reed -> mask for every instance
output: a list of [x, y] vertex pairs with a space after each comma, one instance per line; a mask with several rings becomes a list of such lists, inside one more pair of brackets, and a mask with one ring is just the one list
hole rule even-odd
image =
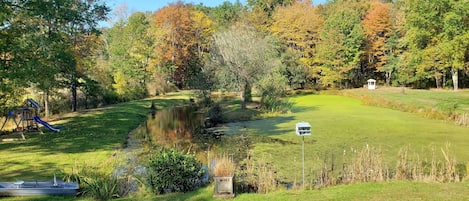
[[446, 183], [462, 181], [462, 178], [467, 175], [467, 167], [463, 164], [458, 164], [450, 148], [451, 147], [448, 143], [444, 148], [440, 148], [442, 157], [439, 157], [435, 148], [431, 147], [431, 158], [428, 160], [422, 160], [418, 154], [412, 151], [410, 146], [406, 146], [400, 149], [398, 153], [395, 168], [393, 168], [384, 162], [384, 158], [381, 149], [367, 145], [363, 148], [359, 150], [351, 149], [350, 153], [344, 152], [344, 156], [342, 168], [338, 170], [334, 169], [336, 161], [325, 159], [316, 178], [312, 180], [310, 189], [319, 188], [341, 184], [347, 184], [369, 182], [398, 181], [404, 180], [426, 182], [431, 182]]
[[233, 160], [233, 158], [225, 154], [223, 154], [216, 157], [215, 156], [214, 162], [215, 160], [215, 164], [212, 168], [212, 175], [219, 177], [230, 177], [234, 176], [236, 168], [236, 164]]
[[242, 183], [245, 183], [245, 187], [241, 188], [248, 192], [253, 192], [265, 194], [273, 191], [277, 189], [278, 187], [279, 180], [276, 173], [275, 168], [273, 164], [266, 161], [264, 156], [256, 158], [250, 153], [247, 158], [243, 162], [242, 167], [240, 171], [240, 178]]

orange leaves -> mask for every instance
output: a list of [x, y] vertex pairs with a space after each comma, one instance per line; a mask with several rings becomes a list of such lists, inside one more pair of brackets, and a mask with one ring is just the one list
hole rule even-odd
[[363, 22], [365, 33], [366, 35], [371, 36], [374, 38], [379, 37], [390, 37], [391, 21], [389, 4], [382, 3], [378, 1], [376, 2], [375, 2], [372, 8], [369, 13], [365, 16], [365, 18]]
[[366, 53], [368, 57], [368, 62], [370, 67], [381, 68], [386, 62], [385, 48], [386, 40], [390, 37], [391, 33], [391, 24], [390, 9], [389, 4], [382, 3], [378, 1], [375, 1], [369, 13], [365, 17], [363, 21], [363, 25], [365, 33], [367, 37], [366, 39], [367, 41]]
[[179, 66], [183, 65], [190, 55], [190, 47], [191, 39], [194, 37], [191, 28], [192, 22], [190, 12], [190, 10], [180, 2], [163, 8], [159, 10], [155, 14], [155, 22], [157, 26], [167, 30], [166, 34], [163, 37], [163, 43], [158, 44], [159, 48], [159, 51], [162, 51], [163, 58], [161, 59], [172, 62], [174, 65]]
[[159, 64], [166, 67], [171, 66], [169, 70], [173, 79], [179, 86], [187, 84], [186, 81], [191, 78], [191, 73], [197, 73], [198, 71], [195, 64], [202, 63], [204, 53], [208, 52], [208, 47], [211, 36], [214, 31], [212, 27], [212, 22], [203, 12], [195, 10], [192, 6], [183, 4], [182, 2], [178, 2], [178, 3], [167, 6], [159, 10], [154, 14], [156, 26], [163, 30], [160, 38], [156, 44], [156, 55]]

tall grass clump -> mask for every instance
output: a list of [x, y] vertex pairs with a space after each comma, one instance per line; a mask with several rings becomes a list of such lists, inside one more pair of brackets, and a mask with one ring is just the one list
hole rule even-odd
[[319, 188], [341, 184], [348, 184], [364, 182], [375, 182], [386, 181], [390, 179], [389, 167], [384, 163], [381, 149], [367, 145], [361, 149], [355, 149], [351, 148], [350, 151], [344, 150], [342, 157], [342, 164], [335, 164], [338, 162], [334, 160], [334, 155], [329, 159], [325, 158], [323, 163], [319, 171], [319, 175], [311, 181], [310, 188]]
[[80, 196], [89, 197], [96, 200], [109, 200], [115, 198], [124, 197], [129, 193], [130, 175], [119, 176], [111, 173], [109, 167], [100, 167], [90, 166], [85, 164], [81, 166], [75, 165], [71, 173], [65, 175], [63, 179], [69, 182], [75, 182], [79, 183], [80, 189], [79, 194]]
[[[388, 177], [387, 172], [387, 168], [383, 160], [382, 152], [380, 148], [375, 148], [367, 145], [361, 150], [351, 150], [352, 154], [352, 157], [349, 164], [344, 166], [345, 168], [343, 172], [348, 173], [343, 176], [344, 181], [349, 183], [385, 181]], [[344, 155], [346, 154], [344, 151]]]
[[366, 145], [365, 147], [360, 150], [351, 149], [349, 155], [344, 149], [344, 155], [342, 168], [336, 168], [336, 161], [325, 160], [319, 171], [319, 175], [311, 181], [312, 188], [318, 188], [342, 184], [348, 184], [366, 182], [375, 182], [397, 180], [406, 180], [428, 182], [460, 182], [467, 174], [467, 167], [463, 164], [458, 164], [450, 149], [450, 145], [446, 145], [446, 147], [441, 149], [441, 157], [439, 157], [435, 148], [432, 148], [432, 155], [430, 159], [421, 159], [417, 153], [411, 152], [409, 145], [400, 149], [394, 168], [390, 165], [385, 163], [381, 149]]
[[236, 169], [236, 164], [233, 159], [233, 158], [225, 154], [223, 154], [214, 158], [214, 163], [215, 163], [211, 169], [212, 171], [212, 175], [218, 177], [230, 177], [234, 176]]
[[275, 168], [273, 164], [268, 162], [262, 157], [255, 160], [251, 153], [245, 160], [244, 160], [240, 170], [239, 179], [241, 180], [239, 190], [242, 192], [252, 192], [265, 194], [273, 191], [277, 189], [278, 187], [279, 180], [276, 173]]
[[264, 112], [273, 113], [286, 113], [292, 110], [293, 105], [294, 104], [285, 99], [274, 96], [264, 96], [263, 98], [262, 96], [261, 102], [260, 109], [264, 111]]
[[436, 149], [432, 146], [432, 158], [430, 159], [421, 160], [417, 153], [414, 158], [408, 157], [409, 148], [405, 148], [401, 149], [399, 154], [400, 158], [397, 163], [396, 170], [395, 180], [409, 180], [431, 182], [457, 182], [462, 180], [462, 178], [465, 174], [463, 168], [459, 168], [455, 158], [450, 152], [450, 145], [446, 145], [446, 147], [441, 149], [441, 153], [443, 157], [443, 161], [437, 158]]

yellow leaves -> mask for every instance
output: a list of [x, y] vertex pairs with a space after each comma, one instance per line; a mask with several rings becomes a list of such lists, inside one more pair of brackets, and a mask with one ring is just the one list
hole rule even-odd
[[196, 30], [200, 30], [201, 34], [201, 36], [207, 37], [211, 37], [211, 36], [214, 32], [213, 28], [213, 23], [203, 12], [195, 10], [194, 10], [192, 11], [191, 12], [191, 18], [193, 21], [193, 26]]
[[126, 88], [127, 84], [126, 80], [127, 80], [126, 76], [120, 71], [118, 71], [114, 76], [114, 84], [112, 84], [113, 88], [116, 89], [116, 93], [120, 95], [122, 95], [126, 94]]
[[310, 67], [312, 62], [304, 62], [307, 60], [312, 60], [315, 53], [315, 46], [319, 39], [319, 33], [323, 26], [324, 21], [320, 14], [318, 13], [317, 8], [313, 7], [308, 1], [302, 2], [299, 1], [289, 6], [283, 7], [279, 7], [275, 12], [273, 16], [273, 22], [270, 28], [272, 34], [280, 38], [285, 43], [287, 47], [301, 54], [301, 57], [305, 58], [302, 63]]

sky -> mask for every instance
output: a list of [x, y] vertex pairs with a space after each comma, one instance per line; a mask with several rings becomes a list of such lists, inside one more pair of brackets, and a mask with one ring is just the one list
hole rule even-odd
[[[142, 12], [149, 11], [153, 12], [171, 3], [177, 2], [177, 0], [103, 0], [112, 10], [110, 14], [111, 18], [113, 12], [115, 8], [123, 4], [126, 4], [130, 12], [130, 13], [137, 12]], [[192, 3], [197, 5], [201, 3], [206, 6], [213, 7], [217, 6], [221, 4], [227, 0], [183, 0], [184, 3]], [[326, 2], [326, 0], [312, 0], [315, 5]], [[105, 26], [109, 27], [109, 24], [106, 22], [101, 22], [99, 26]], [[246, 0], [239, 0], [244, 5], [246, 4]], [[228, 0], [231, 2], [236, 2], [236, 0]]]

